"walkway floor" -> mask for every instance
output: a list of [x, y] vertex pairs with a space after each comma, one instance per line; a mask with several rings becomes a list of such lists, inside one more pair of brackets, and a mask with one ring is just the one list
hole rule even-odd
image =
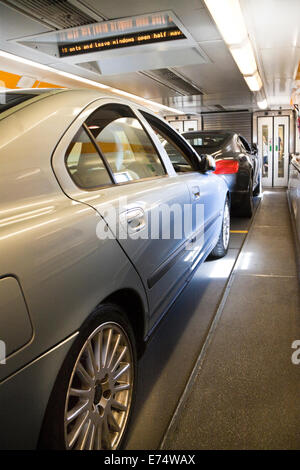
[[291, 347], [293, 340], [300, 340], [299, 282], [297, 277], [293, 236], [285, 190], [264, 191], [264, 196], [256, 215], [229, 282], [230, 288], [217, 321], [206, 342], [193, 380], [188, 386], [163, 442], [163, 449], [300, 449], [300, 365], [294, 365], [290, 359], [294, 351]]

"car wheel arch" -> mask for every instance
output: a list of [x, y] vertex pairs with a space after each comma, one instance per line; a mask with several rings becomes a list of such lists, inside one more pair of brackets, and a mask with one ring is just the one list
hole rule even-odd
[[128, 320], [133, 330], [135, 337], [137, 348], [138, 357], [140, 357], [144, 351], [145, 345], [145, 333], [147, 325], [147, 319], [146, 317], [147, 313], [141, 297], [134, 289], [130, 288], [124, 288], [116, 291], [110, 294], [104, 299], [96, 306], [95, 311], [103, 304], [111, 304], [119, 306], [126, 314]]
[[147, 325], [147, 307], [144, 303], [142, 298], [138, 292], [132, 288], [121, 288], [109, 294], [98, 303], [89, 313], [84, 319], [82, 323], [78, 328], [78, 330], [82, 330], [85, 326], [97, 312], [102, 305], [106, 305], [108, 304], [116, 306], [123, 310], [133, 330], [137, 347], [137, 353], [139, 358], [143, 354], [145, 347], [145, 340]]

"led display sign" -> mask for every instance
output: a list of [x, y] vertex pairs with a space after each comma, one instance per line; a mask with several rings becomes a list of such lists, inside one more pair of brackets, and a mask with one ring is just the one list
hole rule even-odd
[[147, 31], [133, 32], [133, 33], [102, 37], [88, 40], [75, 42], [74, 40], [70, 43], [59, 43], [58, 46], [60, 58], [61, 57], [71, 56], [81, 54], [114, 49], [133, 46], [155, 43], [166, 41], [182, 39], [186, 39], [186, 37], [178, 27], [172, 27], [164, 28]]

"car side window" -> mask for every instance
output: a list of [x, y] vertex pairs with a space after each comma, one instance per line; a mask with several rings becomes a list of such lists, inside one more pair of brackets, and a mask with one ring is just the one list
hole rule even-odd
[[175, 140], [170, 134], [170, 129], [161, 122], [145, 112], [141, 111], [141, 112], [152, 128], [160, 141], [169, 157], [174, 169], [178, 173], [193, 172], [195, 170], [185, 152], [179, 147], [177, 139]]
[[81, 128], [74, 137], [67, 150], [65, 158], [67, 168], [70, 175], [76, 185], [83, 189], [91, 189], [113, 184], [109, 174], [106, 169], [97, 149], [90, 139], [84, 128]]
[[251, 149], [247, 141], [241, 136], [239, 136], [239, 139], [240, 143], [245, 151], [249, 153], [251, 153]]
[[246, 152], [246, 149], [245, 149], [243, 144], [239, 136], [237, 136], [237, 144], [239, 148], [240, 151], [242, 152]]
[[98, 147], [102, 156], [110, 168], [113, 174], [116, 183], [123, 183], [136, 180], [164, 176], [166, 172], [158, 154], [150, 138], [133, 112], [128, 106], [115, 104], [109, 104], [99, 108], [86, 120], [86, 125], [93, 137], [95, 143]]

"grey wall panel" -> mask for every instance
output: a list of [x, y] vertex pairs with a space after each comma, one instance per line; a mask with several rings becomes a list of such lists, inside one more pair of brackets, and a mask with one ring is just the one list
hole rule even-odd
[[203, 130], [228, 130], [236, 132], [240, 134], [245, 137], [250, 144], [252, 141], [252, 113], [248, 112], [235, 112], [231, 113], [229, 112], [227, 113], [217, 113], [203, 114]]

